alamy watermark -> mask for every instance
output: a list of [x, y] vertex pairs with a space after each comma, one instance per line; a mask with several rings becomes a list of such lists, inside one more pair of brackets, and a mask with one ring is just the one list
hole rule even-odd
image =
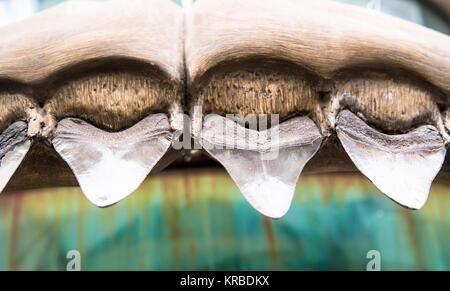
[[69, 260], [66, 266], [66, 270], [69, 271], [81, 271], [81, 256], [79, 251], [75, 250], [69, 250], [66, 255], [66, 259], [68, 259]]
[[366, 257], [369, 261], [366, 266], [366, 270], [369, 271], [381, 271], [381, 255], [379, 251], [377, 250], [371, 250], [367, 252]]
[[[230, 150], [234, 149], [253, 150], [260, 152], [262, 160], [272, 160], [278, 157], [280, 143], [279, 134], [279, 114], [250, 114], [246, 115], [236, 114], [226, 114], [224, 118], [214, 114], [209, 114], [204, 117], [200, 116], [195, 117], [203, 121], [200, 128], [196, 132], [192, 132], [192, 123], [190, 117], [184, 113], [183, 118], [183, 129], [175, 131], [173, 135], [172, 146], [175, 150], [198, 150], [202, 149], [209, 150]], [[205, 127], [209, 128], [206, 132], [202, 130]]]

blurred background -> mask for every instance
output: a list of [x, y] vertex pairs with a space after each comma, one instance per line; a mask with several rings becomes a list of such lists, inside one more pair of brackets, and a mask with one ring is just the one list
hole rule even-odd
[[[376, 10], [402, 18], [448, 34], [450, 33], [450, 25], [449, 21], [450, 13], [450, 0], [335, 0], [338, 1], [364, 7], [368, 9]], [[8, 24], [28, 17], [35, 13], [43, 10], [67, 0], [0, 0], [0, 26]], [[79, 0], [82, 1], [89, 1], [104, 2], [110, 0]], [[181, 5], [182, 0], [172, 0], [177, 4]]]
[[[367, 179], [358, 174], [306, 175], [300, 178], [292, 207], [282, 220], [270, 220], [259, 215], [245, 200], [229, 176], [220, 168], [170, 168], [144, 183], [139, 190], [121, 202], [107, 209], [100, 209], [91, 205], [78, 188], [63, 188], [5, 194], [0, 195], [0, 270], [66, 270], [69, 260], [66, 256], [69, 251], [76, 250], [81, 254], [81, 270], [365, 270], [370, 260], [366, 255], [371, 249], [381, 253], [381, 270], [450, 270], [450, 186], [433, 184], [428, 202], [421, 211], [410, 211], [399, 206], [380, 193]], [[445, 0], [428, 1], [398, 0], [348, 0], [342, 1], [391, 14], [445, 33], [450, 33], [448, 14], [450, 3]], [[15, 22], [64, 1], [55, 0], [0, 0], [0, 27]]]
[[366, 178], [356, 174], [305, 175], [299, 179], [292, 207], [282, 220], [272, 220], [262, 216], [250, 206], [226, 172], [220, 168], [186, 169], [168, 169], [146, 182], [134, 193], [119, 203], [106, 209], [99, 209], [89, 203], [78, 188], [65, 188], [4, 194], [0, 195], [0, 270], [65, 270], [69, 261], [65, 254], [74, 249], [81, 254], [81, 270], [365, 270], [369, 261], [366, 254], [371, 250], [379, 251], [381, 258], [381, 270], [450, 270], [450, 187], [434, 184], [425, 207], [418, 211], [405, 210], [379, 192]]

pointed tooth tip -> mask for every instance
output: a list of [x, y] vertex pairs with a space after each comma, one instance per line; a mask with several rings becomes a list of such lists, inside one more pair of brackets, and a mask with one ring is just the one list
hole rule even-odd
[[88, 195], [82, 190], [83, 193], [87, 200], [92, 204], [97, 207], [102, 208], [107, 208], [114, 205], [118, 203], [134, 192], [129, 193], [118, 199], [99, 199]]
[[263, 215], [273, 219], [279, 219], [286, 215], [290, 208], [295, 192], [295, 188], [290, 187], [277, 179], [272, 177], [265, 177], [267, 178], [258, 182], [253, 181], [249, 184], [240, 187], [241, 192], [251, 206]]
[[418, 202], [414, 204], [412, 203], [404, 203], [400, 201], [397, 201], [393, 200], [393, 201], [398, 203], [401, 206], [408, 209], [413, 210], [418, 210], [422, 209], [425, 205], [427, 201], [427, 199], [424, 200], [426, 201], [420, 202], [418, 200]]
[[276, 212], [267, 211], [261, 210], [256, 209], [260, 214], [271, 219], [275, 220], [279, 220], [283, 218], [287, 213], [290, 207], [287, 207], [284, 211]]
[[[106, 208], [118, 203], [126, 198], [135, 192], [143, 181], [137, 180], [133, 184], [129, 184], [130, 187], [122, 188], [124, 187], [114, 187], [117, 189], [112, 189], [112, 187], [107, 188], [103, 189], [93, 189], [89, 187], [91, 186], [88, 182], [80, 183], [80, 187], [82, 192], [89, 202], [96, 206], [100, 208]], [[125, 185], [128, 183], [122, 182], [118, 182], [120, 183], [110, 184], [117, 186]], [[105, 185], [105, 183], [100, 183], [100, 185]]]
[[[426, 187], [429, 189], [422, 189], [418, 191], [412, 191], [408, 190], [405, 194], [405, 190], [409, 187], [406, 185], [399, 185], [400, 190], [396, 189], [391, 189], [387, 188], [383, 185], [376, 181], [375, 182], [371, 180], [374, 185], [385, 195], [390, 199], [401, 206], [413, 210], [418, 210], [424, 207], [426, 203], [429, 196], [429, 191], [430, 187]], [[429, 185], [431, 187], [431, 181]]]

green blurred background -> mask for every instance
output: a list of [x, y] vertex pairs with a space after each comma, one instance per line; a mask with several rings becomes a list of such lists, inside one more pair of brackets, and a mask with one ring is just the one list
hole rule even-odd
[[135, 193], [116, 205], [106, 209], [99, 209], [89, 203], [77, 187], [0, 195], [0, 270], [66, 270], [68, 250], [80, 251], [82, 270], [365, 270], [368, 262], [366, 255], [370, 249], [381, 252], [381, 270], [449, 270], [450, 260], [450, 186], [433, 185], [429, 200], [424, 208], [416, 212], [402, 208], [383, 195], [365, 178], [356, 174], [309, 175], [300, 178], [293, 204], [287, 215], [280, 220], [272, 220], [262, 217], [249, 205], [225, 171], [213, 168], [200, 170], [169, 170], [145, 182]]

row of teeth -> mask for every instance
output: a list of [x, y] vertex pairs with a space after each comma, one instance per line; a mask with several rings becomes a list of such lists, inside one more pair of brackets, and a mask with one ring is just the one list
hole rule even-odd
[[[316, 124], [306, 116], [296, 117], [269, 129], [260, 131], [246, 128], [227, 118], [217, 115], [211, 115], [203, 121], [203, 128], [194, 137], [208, 153], [223, 165], [250, 204], [263, 215], [273, 218], [280, 218], [286, 214], [293, 198], [297, 182], [304, 167], [320, 148], [323, 138]], [[153, 114], [125, 131], [114, 133], [105, 132], [79, 119], [67, 118], [59, 122], [51, 140], [54, 148], [72, 169], [85, 196], [94, 204], [100, 207], [107, 207], [120, 201], [135, 191], [170, 148], [175, 135], [165, 114]], [[342, 110], [339, 115], [336, 124], [337, 137], [356, 166], [379, 190], [398, 203], [412, 209], [419, 209], [425, 204], [432, 182], [444, 163], [446, 152], [444, 142], [437, 129], [429, 125], [420, 127], [404, 135], [385, 135], [373, 129], [348, 110]], [[0, 136], [0, 192], [2, 191], [26, 155], [32, 143], [27, 133], [27, 123], [19, 121], [7, 128]]]

